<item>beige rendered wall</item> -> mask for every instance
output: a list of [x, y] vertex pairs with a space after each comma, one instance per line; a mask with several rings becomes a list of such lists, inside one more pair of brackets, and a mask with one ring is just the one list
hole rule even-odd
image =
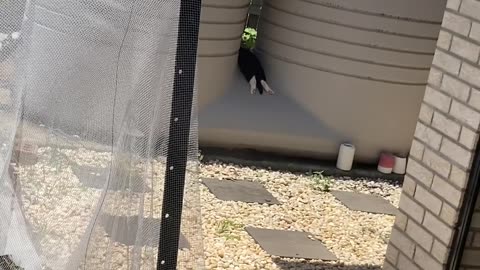
[[[324, 158], [335, 158], [340, 143], [348, 140], [357, 146], [357, 161], [375, 161], [380, 150], [388, 150], [402, 154], [408, 153], [427, 79], [446, 0], [405, 1], [383, 0], [354, 1], [350, 0], [333, 1], [321, 0], [272, 0], [264, 2], [259, 29], [257, 50], [266, 70], [267, 76], [277, 95], [272, 97], [260, 96], [251, 97], [248, 93], [248, 86], [237, 73], [230, 85], [223, 92], [215, 90], [216, 100], [200, 109], [200, 141], [202, 145], [251, 148], [275, 152]], [[208, 86], [200, 86], [200, 96], [213, 95], [208, 87], [219, 88], [216, 82], [209, 82]], [[224, 65], [228, 70], [230, 64], [224, 61]]]

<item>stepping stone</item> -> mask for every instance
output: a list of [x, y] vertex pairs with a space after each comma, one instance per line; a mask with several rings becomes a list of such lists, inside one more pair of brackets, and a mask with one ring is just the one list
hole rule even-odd
[[372, 213], [379, 214], [396, 215], [397, 209], [386, 200], [383, 198], [377, 196], [371, 195], [352, 192], [340, 191], [331, 191], [331, 194], [335, 196], [339, 200], [347, 207], [352, 210]]
[[38, 161], [38, 145], [31, 141], [23, 141], [23, 139], [20, 143], [15, 145], [15, 153], [17, 160], [16, 160], [19, 164], [20, 165], [33, 165], [37, 163]]
[[271, 193], [266, 190], [264, 186], [259, 183], [247, 181], [233, 180], [202, 179], [202, 181], [207, 187], [218, 199], [226, 201], [238, 201], [250, 203], [271, 204], [281, 204]]
[[[107, 233], [112, 241], [124, 244], [124, 245], [131, 246], [135, 245], [136, 238], [138, 230], [138, 216], [121, 216], [103, 215], [102, 223]], [[145, 218], [143, 221], [143, 228], [140, 233], [143, 233], [140, 246], [145, 246], [154, 247], [158, 246], [161, 220], [152, 218]], [[181, 233], [179, 243], [179, 249], [190, 249], [190, 244], [184, 235]], [[116, 231], [113, 233], [114, 225], [116, 226]]]
[[106, 168], [101, 168], [90, 166], [72, 166], [72, 171], [74, 175], [76, 175], [80, 182], [86, 186], [92, 188], [98, 189], [102, 189], [106, 180], [107, 175], [108, 171]]
[[[72, 168], [73, 173], [75, 174], [81, 183], [88, 187], [98, 189], [103, 189], [109, 172], [109, 168], [102, 168], [90, 166], [85, 166], [73, 165]], [[133, 170], [127, 170], [123, 168], [119, 168], [115, 173], [121, 176], [122, 179], [125, 179], [123, 183], [116, 182], [110, 183], [109, 190], [118, 191], [126, 190], [130, 190], [133, 192], [141, 193], [151, 191], [151, 189], [146, 185], [143, 189], [141, 185], [145, 185], [142, 177], [137, 171]]]
[[287, 258], [294, 258], [311, 259], [327, 261], [333, 261], [338, 259], [334, 254], [327, 250], [325, 246], [320, 241], [311, 239], [307, 233], [295, 231], [286, 231], [278, 230], [262, 229], [251, 227], [246, 227], [245, 229], [258, 245], [259, 244], [269, 255]]

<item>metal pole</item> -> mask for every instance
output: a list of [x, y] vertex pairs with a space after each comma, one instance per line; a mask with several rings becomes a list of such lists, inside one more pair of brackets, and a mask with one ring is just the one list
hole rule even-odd
[[194, 89], [197, 53], [199, 26], [200, 22], [201, 0], [181, 0], [179, 18], [176, 57], [172, 104], [170, 121], [169, 138], [162, 210], [162, 214], [157, 261], [157, 270], [176, 270], [181, 223], [187, 160]]

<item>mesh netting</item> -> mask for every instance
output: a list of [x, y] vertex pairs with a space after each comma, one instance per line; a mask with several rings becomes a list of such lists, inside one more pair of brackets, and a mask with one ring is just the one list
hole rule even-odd
[[[202, 269], [202, 242], [197, 174], [197, 132], [196, 93], [190, 106], [192, 94], [177, 76], [183, 74], [186, 82], [194, 80], [195, 67], [191, 73], [178, 68], [177, 44], [182, 42], [180, 13], [186, 2], [196, 9], [198, 1], [156, 0], [0, 0], [0, 269], [113, 269], [155, 269], [166, 261], [157, 261], [161, 231], [176, 234], [165, 220], [181, 213], [181, 231], [178, 244], [178, 269]], [[163, 207], [164, 196], [178, 191], [183, 213], [176, 209], [169, 215]], [[197, 35], [198, 19], [191, 14], [183, 14], [190, 19], [191, 35]], [[187, 126], [186, 130], [171, 128], [177, 122]], [[165, 178], [176, 187], [164, 190]], [[159, 252], [172, 252], [168, 248], [177, 244], [164, 246]], [[187, 50], [196, 53], [196, 44], [192, 44]], [[185, 149], [172, 155], [172, 149]], [[184, 193], [182, 183], [184, 175], [186, 179]], [[176, 239], [175, 235], [169, 235], [168, 240]]]

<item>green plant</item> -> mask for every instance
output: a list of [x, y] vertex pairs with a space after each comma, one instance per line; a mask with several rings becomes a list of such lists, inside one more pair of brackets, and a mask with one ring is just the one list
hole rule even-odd
[[234, 221], [227, 219], [225, 219], [218, 224], [217, 231], [218, 234], [224, 237], [228, 240], [237, 239], [238, 241], [239, 237], [234, 235], [233, 236], [233, 231], [243, 228], [242, 224], [235, 223]]
[[242, 36], [242, 41], [241, 46], [244, 48], [250, 49], [254, 48], [256, 43], [257, 33], [256, 29], [252, 28], [245, 28], [243, 33]]
[[331, 189], [332, 184], [333, 186], [333, 179], [330, 177], [325, 176], [323, 175], [323, 171], [319, 172], [313, 172], [311, 176], [311, 177], [313, 181], [312, 185], [314, 190], [316, 190], [324, 192], [329, 192]]

